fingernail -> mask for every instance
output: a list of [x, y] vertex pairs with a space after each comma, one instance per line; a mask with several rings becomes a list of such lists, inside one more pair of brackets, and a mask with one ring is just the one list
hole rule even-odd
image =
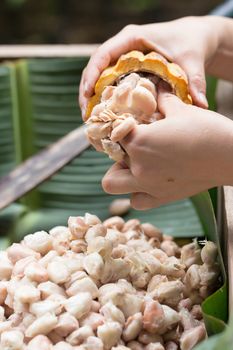
[[208, 102], [206, 97], [204, 93], [200, 92], [198, 94], [198, 99], [201, 104], [207, 108], [208, 108]]
[[85, 82], [84, 85], [84, 95], [88, 94], [89, 86], [87, 82]]
[[84, 118], [86, 114], [86, 108], [84, 105], [81, 110], [82, 114], [83, 119]]

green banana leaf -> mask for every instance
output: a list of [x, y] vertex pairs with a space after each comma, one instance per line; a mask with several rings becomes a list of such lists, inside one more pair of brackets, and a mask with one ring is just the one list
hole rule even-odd
[[209, 297], [203, 302], [202, 307], [204, 318], [207, 329], [209, 335], [215, 334], [224, 331], [228, 317], [228, 306], [227, 283], [226, 274], [223, 261], [217, 228], [214, 212], [213, 206], [209, 196], [208, 192], [204, 192], [192, 197], [192, 200], [198, 213], [204, 229], [205, 234], [207, 239], [213, 241], [217, 244], [218, 248], [219, 256], [219, 260], [221, 268], [222, 276], [222, 287]]
[[203, 342], [196, 346], [194, 350], [217, 350], [221, 349], [228, 350], [232, 350], [233, 346], [233, 331], [232, 333], [233, 325], [233, 318], [232, 316], [228, 326], [226, 327], [225, 331], [219, 334], [212, 336]]
[[[17, 143], [20, 148], [20, 144], [15, 133], [15, 125], [19, 120], [19, 113], [17, 95], [16, 74], [16, 70], [14, 64], [8, 64], [6, 65], [0, 65], [0, 177], [5, 175], [15, 167], [17, 163]], [[12, 226], [12, 224], [17, 217], [21, 215], [23, 211], [23, 207], [17, 203], [0, 212], [0, 249], [4, 249], [9, 243], [9, 239], [6, 235], [8, 231]]]
[[10, 244], [10, 240], [5, 236], [6, 237], [0, 237], [0, 250], [3, 250], [7, 248]]
[[15, 69], [12, 65], [10, 66], [0, 66], [0, 176], [7, 174], [16, 164], [14, 129], [14, 119], [18, 119], [17, 110], [15, 104], [16, 100], [15, 95], [16, 80], [15, 79]]

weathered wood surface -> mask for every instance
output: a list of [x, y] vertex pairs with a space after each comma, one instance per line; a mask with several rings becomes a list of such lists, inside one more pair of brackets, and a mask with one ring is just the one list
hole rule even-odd
[[0, 59], [26, 58], [33, 58], [66, 57], [79, 57], [90, 56], [98, 46], [98, 44], [70, 44], [66, 45], [0, 45]]
[[[229, 310], [231, 314], [233, 310], [233, 186], [224, 186], [222, 190], [219, 202], [220, 206], [219, 217], [219, 224], [221, 235], [221, 240], [224, 252], [224, 256], [227, 267], [228, 276], [229, 284]], [[233, 119], [233, 84], [229, 82], [223, 81], [219, 81], [217, 91], [217, 109], [219, 113], [232, 119]], [[232, 155], [232, 162], [233, 160], [233, 153]]]
[[12, 171], [6, 176], [0, 179], [0, 210], [12, 203], [37, 186], [49, 178], [83, 151], [90, 145], [85, 132], [86, 126], [81, 126], [68, 134], [59, 140], [37, 154], [31, 157]]
[[223, 190], [222, 199], [222, 243], [224, 254], [225, 262], [227, 270], [229, 287], [229, 298], [228, 303], [229, 307], [229, 311], [232, 315], [233, 309], [233, 187], [229, 186], [224, 186]]

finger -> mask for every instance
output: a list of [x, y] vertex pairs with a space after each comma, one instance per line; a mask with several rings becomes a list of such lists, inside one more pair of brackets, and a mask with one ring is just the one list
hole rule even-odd
[[155, 48], [154, 44], [150, 41], [143, 38], [137, 38], [134, 32], [127, 33], [123, 30], [115, 36], [111, 38], [99, 47], [92, 56], [89, 61], [83, 73], [81, 82], [80, 87], [80, 100], [79, 98], [83, 119], [85, 116], [88, 100], [94, 93], [94, 88], [95, 84], [99, 77], [102, 71], [107, 67], [113, 62], [117, 60], [122, 54], [126, 53], [131, 50], [136, 49], [143, 51], [148, 50], [154, 50]]
[[145, 210], [160, 206], [159, 200], [156, 198], [146, 193], [140, 192], [136, 193], [133, 193], [131, 196], [131, 205], [134, 209], [141, 210]]
[[108, 40], [98, 48], [89, 61], [84, 76], [84, 96], [87, 98], [91, 97], [94, 91], [94, 86], [102, 71], [113, 62], [117, 60], [121, 55], [135, 49], [143, 51], [146, 49], [154, 49], [153, 43], [143, 38], [139, 38], [135, 35], [135, 31], [128, 32], [128, 33], [123, 30], [113, 37]]
[[193, 54], [192, 57], [186, 58], [186, 60], [182, 62], [180, 62], [180, 64], [188, 76], [189, 86], [191, 97], [192, 95], [193, 103], [196, 105], [203, 108], [208, 108], [208, 102], [206, 96], [206, 81], [205, 76], [204, 61], [205, 60], [200, 57], [196, 58]]
[[108, 171], [102, 180], [102, 186], [105, 192], [112, 194], [124, 194], [129, 193], [136, 192], [138, 191], [138, 187], [135, 179], [131, 173], [130, 169], [123, 168], [121, 164], [119, 163], [115, 163]]
[[[142, 125], [135, 125], [135, 127], [123, 138], [119, 141], [119, 143], [125, 151], [127, 155], [131, 156], [135, 148], [135, 141], [138, 136], [147, 125], [146, 125], [140, 124]], [[130, 160], [129, 156], [128, 159], [129, 160]]]
[[167, 117], [173, 116], [176, 113], [173, 113], [181, 109], [183, 104], [184, 105], [185, 105], [178, 97], [167, 90], [167, 84], [163, 82], [160, 82], [158, 88], [158, 101], [157, 99], [158, 105], [158, 109], [161, 113]]
[[83, 85], [84, 76], [86, 68], [85, 68], [82, 74], [82, 75], [79, 87], [79, 92], [78, 96], [80, 109], [81, 109], [82, 117], [84, 119], [86, 113], [86, 109], [88, 100], [84, 95], [84, 83]]
[[116, 127], [113, 130], [110, 137], [113, 142], [118, 142], [124, 138], [133, 130], [136, 125], [136, 121], [133, 117], [129, 117], [124, 120]]
[[145, 141], [148, 137], [148, 133], [152, 126], [153, 126], [153, 128], [157, 126], [157, 123], [153, 123], [149, 124], [145, 124], [135, 125], [135, 126], [132, 131], [131, 131], [122, 139], [119, 142], [122, 147], [125, 151], [128, 156], [129, 163], [126, 164], [130, 164], [130, 160], [133, 160], [135, 153], [136, 155], [135, 150], [144, 147]]

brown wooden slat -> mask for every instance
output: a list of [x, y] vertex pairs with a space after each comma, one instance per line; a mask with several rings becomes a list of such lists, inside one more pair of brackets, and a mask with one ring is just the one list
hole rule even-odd
[[0, 180], [0, 210], [12, 203], [46, 180], [54, 174], [82, 152], [90, 145], [85, 133], [86, 126], [84, 125], [74, 130], [44, 150], [27, 160], [16, 168], [9, 174], [1, 179]]
[[225, 259], [224, 258], [226, 265], [228, 278], [229, 298], [229, 313], [232, 314], [233, 310], [233, 187], [229, 186], [224, 186], [223, 191], [222, 205], [223, 225], [223, 233], [222, 240]]
[[68, 45], [0, 45], [0, 59], [19, 58], [35, 58], [40, 57], [38, 58], [61, 57], [79, 57], [90, 56], [98, 46], [98, 44], [83, 44], [75, 45], [72, 44]]
[[[224, 186], [219, 197], [219, 218], [218, 222], [220, 229], [221, 237], [220, 237], [223, 248], [224, 259], [226, 266], [228, 278], [229, 294], [229, 313], [232, 314], [233, 310], [233, 187], [229, 186]], [[219, 80], [218, 82], [216, 94], [217, 108], [217, 112], [233, 120], [233, 84], [230, 82]]]

